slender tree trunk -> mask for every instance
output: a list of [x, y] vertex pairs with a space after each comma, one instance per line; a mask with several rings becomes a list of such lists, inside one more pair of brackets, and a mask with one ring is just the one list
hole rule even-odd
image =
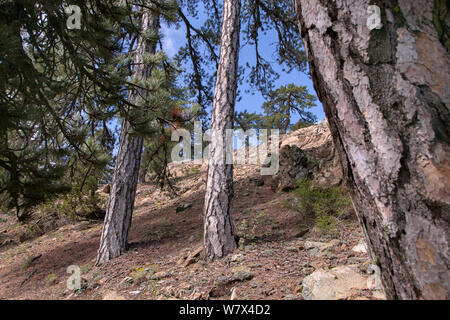
[[282, 134], [286, 134], [290, 124], [290, 103], [288, 99], [288, 108], [286, 110], [286, 117], [285, 122], [282, 128], [281, 132]]
[[[440, 1], [420, 0], [369, 0], [352, 1], [338, 0], [293, 0], [315, 88], [323, 105], [352, 195], [353, 202], [373, 260], [379, 262], [382, 281], [387, 297], [391, 299], [448, 299], [450, 289], [449, 270], [450, 204], [449, 89], [449, 54], [439, 39], [433, 6]], [[381, 29], [368, 30], [367, 20], [375, 17], [366, 11], [370, 5], [377, 5], [381, 10]]]
[[[125, 118], [122, 125], [119, 150], [116, 159], [109, 200], [102, 233], [96, 264], [100, 264], [119, 256], [126, 251], [129, 230], [131, 225], [132, 216], [137, 185], [143, 146], [143, 137], [137, 136], [131, 134], [131, 125]], [[151, 72], [150, 68], [142, 64], [144, 53], [155, 53], [156, 47], [156, 43], [146, 41], [143, 37], [139, 35], [137, 41], [134, 61], [133, 76], [144, 77], [149, 77]], [[157, 31], [159, 28], [159, 20], [158, 16], [147, 11], [142, 14], [141, 31], [141, 35], [151, 30]], [[134, 101], [139, 94], [138, 92], [131, 92], [129, 97], [130, 101]]]
[[288, 94], [288, 95], [286, 103], [287, 108], [286, 109], [286, 121], [282, 129], [282, 133], [285, 135], [289, 127], [291, 120], [291, 94]]
[[232, 216], [233, 180], [233, 164], [226, 164], [226, 129], [233, 129], [234, 110], [236, 95], [240, 24], [239, 18], [240, 10], [240, 0], [224, 0], [220, 58], [216, 82], [212, 116], [210, 152], [204, 210], [204, 243], [207, 259], [212, 260], [222, 257], [231, 252], [237, 247]]

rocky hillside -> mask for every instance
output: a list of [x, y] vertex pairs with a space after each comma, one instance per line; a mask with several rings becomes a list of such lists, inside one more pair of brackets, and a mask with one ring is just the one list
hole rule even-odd
[[[376, 286], [376, 276], [369, 275], [372, 263], [368, 257], [361, 233], [350, 207], [332, 234], [325, 234], [318, 229], [310, 213], [298, 209], [298, 194], [294, 190], [298, 179], [308, 178], [317, 186], [339, 185], [342, 176], [326, 122], [287, 134], [281, 139], [280, 172], [274, 177], [260, 177], [258, 165], [235, 166], [234, 220], [241, 239], [239, 250], [222, 260], [207, 264], [202, 258], [202, 212], [205, 184], [206, 166], [183, 164], [172, 164], [170, 169], [174, 176], [178, 194], [160, 190], [156, 185], [142, 184], [138, 188], [128, 253], [100, 267], [94, 266], [102, 223], [97, 221], [67, 223], [37, 237], [20, 238], [17, 230], [23, 228], [10, 217], [2, 217], [0, 225], [0, 299], [312, 299], [383, 299], [384, 295]], [[80, 266], [83, 282], [82, 289], [74, 292], [66, 288], [67, 268], [71, 265]], [[106, 198], [108, 194], [100, 192]]]

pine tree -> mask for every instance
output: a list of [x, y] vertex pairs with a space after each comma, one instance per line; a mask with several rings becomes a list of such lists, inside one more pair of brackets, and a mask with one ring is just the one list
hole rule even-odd
[[281, 133], [285, 134], [288, 129], [292, 127], [291, 118], [293, 112], [297, 113], [302, 123], [315, 123], [317, 120], [316, 116], [310, 111], [307, 110], [317, 105], [313, 102], [317, 99], [314, 95], [309, 94], [306, 86], [295, 86], [293, 83], [286, 86], [282, 86], [276, 90], [269, 92], [268, 99], [262, 106], [265, 113], [265, 126], [269, 128], [279, 128]]
[[349, 185], [353, 203], [373, 261], [377, 261], [387, 299], [448, 299], [450, 295], [449, 262], [450, 224], [449, 220], [450, 192], [449, 170], [450, 166], [449, 95], [448, 85], [450, 63], [447, 46], [448, 29], [442, 29], [441, 19], [448, 13], [442, 1], [397, 1], [391, 0], [353, 1], [294, 0], [294, 5], [298, 15], [298, 22], [307, 51], [314, 85], [325, 111], [336, 148], [341, 160], [344, 174]]
[[[113, 258], [117, 257], [126, 251], [128, 243], [128, 234], [131, 224], [133, 210], [144, 138], [134, 132], [132, 125], [130, 121], [130, 115], [133, 120], [137, 119], [137, 115], [140, 114], [139, 110], [135, 110], [135, 114], [128, 115], [129, 118], [123, 120], [120, 139], [120, 144], [116, 160], [114, 173], [111, 185], [111, 190], [100, 243], [96, 264], [101, 264]], [[133, 71], [132, 75], [136, 84], [137, 88], [130, 92], [129, 98], [130, 104], [140, 105], [139, 100], [147, 100], [148, 90], [140, 89], [144, 82], [149, 79], [152, 71], [149, 65], [144, 59], [146, 55], [156, 54], [156, 35], [160, 26], [159, 13], [143, 9], [140, 21], [141, 28], [134, 51]]]
[[243, 130], [246, 131], [250, 129], [258, 129], [262, 128], [264, 123], [264, 119], [262, 115], [259, 114], [254, 112], [250, 113], [246, 110], [242, 111], [244, 112], [236, 112], [234, 117], [235, 125], [234, 123], [235, 128], [238, 128]]
[[223, 9], [222, 34], [221, 39], [220, 60], [217, 75], [212, 116], [210, 151], [204, 209], [204, 243], [207, 259], [212, 260], [223, 257], [234, 250], [237, 246], [235, 234], [235, 229], [232, 219], [233, 175], [233, 164], [226, 164], [227, 152], [226, 129], [233, 129], [234, 108], [236, 97], [240, 27], [240, 0], [225, 0]]
[[[0, 28], [2, 35], [0, 42], [0, 131], [0, 196], [6, 209], [15, 208], [18, 219], [24, 219], [31, 208], [57, 194], [70, 190], [70, 185], [62, 180], [75, 152], [86, 164], [95, 160], [88, 149], [82, 148], [86, 143], [89, 132], [101, 127], [120, 105], [124, 97], [125, 74], [118, 69], [114, 57], [120, 50], [120, 44], [131, 27], [127, 22], [128, 10], [99, 0], [87, 4], [83, 1], [77, 1], [82, 13], [82, 29], [70, 31], [66, 26], [67, 16], [61, 1], [25, 1], [3, 1], [0, 7]], [[82, 116], [87, 122], [78, 121]]]

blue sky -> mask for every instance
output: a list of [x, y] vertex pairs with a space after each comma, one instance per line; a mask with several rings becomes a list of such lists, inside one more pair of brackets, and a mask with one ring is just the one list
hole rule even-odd
[[[266, 60], [273, 62], [272, 68], [281, 75], [274, 85], [275, 88], [291, 83], [307, 86], [310, 93], [316, 95], [311, 79], [304, 73], [294, 70], [290, 73], [283, 72], [282, 67], [278, 65], [275, 58], [276, 44], [277, 38], [275, 32], [268, 32], [267, 35], [261, 35], [259, 44], [261, 52]], [[186, 43], [185, 32], [184, 25], [177, 29], [173, 26], [169, 27], [163, 24], [162, 29], [164, 49], [170, 58], [175, 55], [178, 49]], [[251, 90], [255, 93], [245, 93], [246, 89], [250, 89], [250, 86], [244, 81], [240, 87], [241, 95], [242, 99], [236, 103], [236, 111], [245, 111], [263, 113], [261, 106], [265, 100], [261, 94], [255, 90]], [[242, 46], [241, 40], [241, 49], [239, 59], [240, 66], [248, 62], [252, 65], [254, 61], [254, 48], [248, 45]], [[319, 121], [323, 120], [325, 116], [320, 101], [316, 101], [317, 106], [311, 110], [317, 117]], [[198, 19], [192, 19], [191, 23], [198, 28], [201, 24], [201, 20], [204, 15], [200, 13]], [[294, 117], [293, 122], [297, 121], [299, 117]]]

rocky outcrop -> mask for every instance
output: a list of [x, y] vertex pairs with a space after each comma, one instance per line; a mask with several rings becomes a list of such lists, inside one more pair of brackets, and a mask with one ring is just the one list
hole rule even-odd
[[[325, 270], [321, 269], [317, 270], [308, 276], [303, 280], [303, 286], [302, 295], [305, 300], [333, 300], [350, 299], [360, 291], [363, 290], [368, 290], [368, 277], [359, 273], [356, 265], [348, 265], [346, 266], [339, 266], [329, 270]], [[376, 299], [385, 299], [384, 294], [379, 290], [374, 290], [369, 294]]]
[[[273, 176], [261, 176], [259, 173], [262, 166], [269, 166], [269, 164], [263, 165], [262, 156], [263, 150], [270, 149], [263, 143], [257, 147], [251, 145], [246, 152], [241, 149], [234, 151], [235, 169], [235, 178], [242, 176], [246, 176], [250, 177], [250, 181], [258, 186], [265, 184], [271, 186], [273, 190], [281, 191], [285, 191], [296, 188], [299, 179], [308, 178], [312, 179], [315, 185], [325, 186], [336, 185], [340, 183], [342, 179], [342, 172], [338, 156], [335, 150], [327, 121], [325, 120], [320, 123], [312, 126], [294, 131], [280, 137], [279, 158], [279, 169], [277, 174]], [[172, 178], [179, 178], [201, 173], [201, 177], [205, 177], [207, 170], [207, 162], [203, 160], [203, 164], [195, 164], [192, 162], [173, 162], [168, 165], [168, 169]], [[246, 154], [245, 159], [245, 164], [237, 164], [238, 155], [244, 152]], [[151, 177], [149, 177], [148, 181], [151, 181]], [[207, 182], [205, 178], [203, 182]]]
[[305, 178], [311, 178], [316, 185], [335, 185], [340, 183], [342, 179], [342, 172], [338, 156], [335, 150], [330, 132], [326, 120], [318, 124], [297, 130], [288, 134], [280, 139], [280, 166], [278, 174], [274, 177], [270, 178], [273, 189], [284, 191], [295, 188], [299, 180]]

